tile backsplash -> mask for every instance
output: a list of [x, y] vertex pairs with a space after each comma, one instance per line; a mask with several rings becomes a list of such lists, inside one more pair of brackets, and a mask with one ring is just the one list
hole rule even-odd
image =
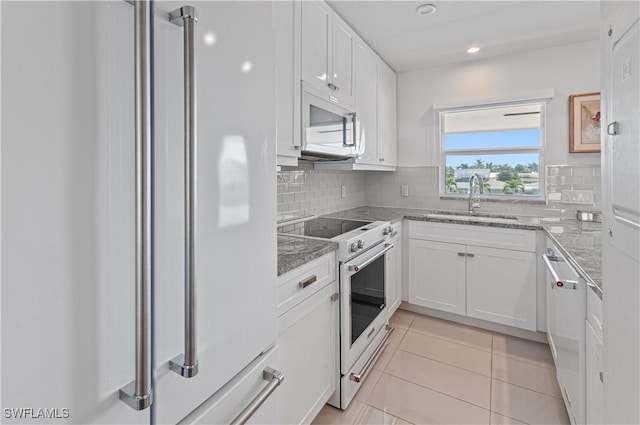
[[[277, 216], [278, 222], [314, 215], [321, 215], [366, 205], [365, 196], [365, 171], [340, 171], [314, 170], [311, 163], [301, 162], [301, 166], [294, 168], [282, 167], [282, 171], [278, 172], [276, 177], [277, 183]], [[342, 195], [342, 186], [345, 190], [344, 197]]]
[[[432, 166], [414, 167], [399, 167], [393, 172], [338, 171], [314, 170], [311, 163], [303, 163], [297, 168], [284, 167], [277, 175], [278, 193], [278, 222], [313, 215], [321, 215], [366, 205], [375, 206], [453, 210], [463, 210], [467, 208], [466, 200], [441, 198], [439, 191], [439, 167]], [[551, 165], [546, 167], [546, 183], [547, 203], [511, 199], [506, 202], [481, 201], [481, 211], [528, 215], [575, 216], [576, 210], [601, 210], [601, 199], [600, 164], [584, 165]], [[342, 186], [346, 187], [346, 195], [342, 198]]]

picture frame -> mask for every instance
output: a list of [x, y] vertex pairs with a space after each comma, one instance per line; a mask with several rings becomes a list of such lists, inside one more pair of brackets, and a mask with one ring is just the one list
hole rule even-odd
[[601, 151], [600, 144], [600, 129], [601, 125], [600, 118], [600, 92], [577, 94], [569, 96], [570, 114], [570, 140], [569, 153], [597, 153]]

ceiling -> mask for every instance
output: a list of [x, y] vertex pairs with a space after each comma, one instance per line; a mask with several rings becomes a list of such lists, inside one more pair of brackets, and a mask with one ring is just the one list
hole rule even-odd
[[[599, 39], [599, 1], [409, 1], [398, 0], [376, 1], [355, 1], [335, 0], [328, 3], [397, 73], [506, 54]], [[415, 11], [418, 5], [432, 2], [437, 8], [437, 12], [429, 16], [419, 16]], [[472, 55], [465, 52], [471, 46], [481, 47], [480, 52]]]

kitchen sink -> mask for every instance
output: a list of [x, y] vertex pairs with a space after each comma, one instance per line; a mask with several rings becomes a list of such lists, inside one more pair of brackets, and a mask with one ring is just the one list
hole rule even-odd
[[518, 218], [513, 216], [509, 216], [473, 215], [468, 214], [464, 215], [460, 214], [447, 214], [436, 213], [432, 214], [428, 214], [427, 217], [437, 219], [443, 219], [460, 221], [477, 222], [495, 223], [512, 224], [518, 222]]

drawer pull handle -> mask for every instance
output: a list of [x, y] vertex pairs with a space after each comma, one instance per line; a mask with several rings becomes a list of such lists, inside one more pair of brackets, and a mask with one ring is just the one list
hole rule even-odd
[[470, 258], [474, 258], [475, 255], [471, 253], [467, 253], [466, 256]]
[[603, 382], [603, 373], [601, 370], [599, 373], [599, 379], [602, 384]]
[[317, 281], [317, 276], [315, 275], [313, 275], [308, 278], [304, 280], [299, 282], [298, 285], [301, 288], [305, 288], [314, 283]]
[[466, 254], [462, 252], [458, 252], [457, 255], [461, 257], [465, 257], [466, 255]]

